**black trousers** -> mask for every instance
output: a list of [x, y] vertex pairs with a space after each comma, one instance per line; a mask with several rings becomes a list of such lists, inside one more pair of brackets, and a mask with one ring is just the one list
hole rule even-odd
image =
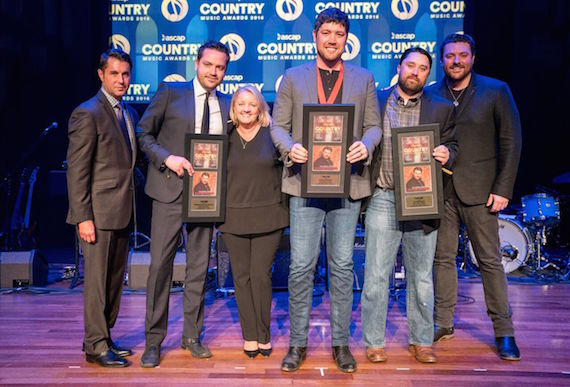
[[272, 299], [272, 288], [271, 271], [274, 259], [281, 237], [283, 229], [265, 234], [242, 236], [233, 234], [223, 233], [223, 239], [229, 252], [239, 316], [243, 339], [247, 341], [256, 341], [263, 344], [270, 343], [270, 315]]
[[151, 226], [151, 261], [147, 283], [146, 298], [145, 337], [147, 346], [154, 345], [160, 345], [166, 336], [167, 330], [169, 299], [172, 281], [173, 265], [176, 252], [180, 243], [181, 230], [187, 234], [186, 251], [186, 268], [185, 273], [183, 307], [184, 314], [183, 337], [190, 338], [199, 338], [203, 327], [204, 317], [204, 301], [205, 285], [210, 254], [213, 224], [189, 224], [183, 229], [181, 214], [182, 210], [182, 195], [174, 203], [162, 203], [158, 201], [153, 201]]
[[96, 229], [96, 242], [92, 244], [86, 242], [79, 238], [85, 261], [84, 286], [84, 327], [85, 331], [84, 342], [84, 349], [87, 354], [97, 355], [107, 350], [112, 339], [110, 330], [115, 324], [119, 311], [129, 244], [129, 227], [121, 230], [106, 230]]
[[462, 203], [455, 194], [445, 202], [445, 210], [438, 233], [437, 245], [434, 262], [434, 285], [435, 297], [434, 320], [436, 325], [444, 327], [452, 327], [454, 309], [457, 302], [457, 275], [456, 258], [458, 247], [458, 237], [461, 220], [465, 224], [479, 265], [488, 315], [492, 321], [496, 337], [509, 336], [514, 336], [514, 329], [512, 321], [512, 312], [508, 300], [508, 290], [506, 276], [501, 260], [497, 215], [490, 213], [488, 208], [484, 204], [469, 206]]

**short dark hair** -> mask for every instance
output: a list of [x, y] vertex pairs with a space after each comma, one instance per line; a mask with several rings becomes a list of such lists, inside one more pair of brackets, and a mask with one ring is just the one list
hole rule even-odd
[[99, 70], [104, 71], [107, 66], [109, 58], [114, 58], [120, 61], [128, 62], [131, 70], [132, 68], [132, 62], [131, 58], [128, 53], [124, 52], [121, 48], [110, 48], [103, 52], [100, 57], [99, 64]]
[[322, 11], [318, 16], [315, 22], [314, 27], [314, 31], [317, 32], [322, 25], [329, 22], [336, 23], [342, 25], [345, 29], [347, 35], [349, 31], [349, 20], [347, 14], [337, 8], [331, 7], [332, 8], [327, 8]]
[[208, 172], [203, 172], [205, 173], [202, 173], [201, 177], [208, 177], [209, 179], [209, 175], [210, 176]]
[[423, 172], [423, 169], [421, 167], [417, 166], [415, 168], [414, 166], [413, 172], [415, 172], [417, 170], [421, 172]]
[[227, 59], [226, 60], [226, 67], [229, 62], [230, 58], [230, 55], [228, 47], [222, 43], [218, 41], [208, 40], [210, 41], [207, 41], [199, 47], [198, 51], [197, 62], [198, 60], [199, 62], [202, 57], [205, 50], [206, 49], [213, 49], [221, 52], [225, 54], [226, 54]]
[[407, 56], [414, 52], [416, 52], [425, 55], [428, 59], [430, 67], [431, 69], [432, 63], [432, 58], [430, 54], [424, 49], [420, 47], [411, 47], [404, 51], [404, 52], [400, 58], [399, 65], [400, 63], [400, 66]]
[[456, 33], [448, 35], [441, 44], [440, 49], [440, 56], [442, 60], [443, 58], [444, 46], [450, 43], [454, 43], [461, 42], [469, 44], [472, 56], [475, 56], [476, 48], [475, 41], [470, 35], [466, 34], [461, 34]]
[[325, 146], [324, 148], [323, 146], [322, 152], [326, 151], [324, 150], [330, 150], [328, 151], [332, 152], [332, 147], [330, 146]]

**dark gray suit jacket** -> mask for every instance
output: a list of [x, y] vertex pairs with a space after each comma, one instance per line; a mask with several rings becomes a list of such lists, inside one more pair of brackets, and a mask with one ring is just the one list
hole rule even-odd
[[[456, 125], [457, 139], [460, 147], [452, 179], [455, 190], [460, 200], [467, 205], [486, 204], [490, 193], [496, 194], [511, 199], [520, 157], [522, 143], [520, 117], [511, 92], [507, 84], [498, 80], [472, 73], [472, 78], [462, 102], [456, 110]], [[429, 88], [447, 99], [445, 79]]]
[[[194, 133], [195, 123], [195, 106], [193, 86], [192, 82], [175, 83], [163, 82], [159, 87], [149, 106], [143, 115], [137, 127], [137, 137], [140, 148], [150, 160], [148, 167], [147, 179], [144, 191], [152, 198], [161, 202], [168, 203], [175, 201], [181, 193], [183, 188], [183, 179], [165, 169], [161, 168], [162, 163], [169, 155], [184, 156], [184, 141], [186, 133]], [[229, 96], [216, 91], [221, 111], [223, 128], [225, 133], [231, 100]]]
[[[68, 223], [77, 224], [87, 220], [93, 220], [96, 227], [100, 229], [115, 230], [124, 228], [129, 224], [133, 211], [133, 173], [136, 155], [136, 142], [132, 143], [135, 147], [133, 154], [129, 154], [129, 148], [125, 140], [114, 110], [101, 90], [96, 95], [80, 105], [72, 112], [69, 122], [69, 144], [67, 152], [67, 179], [69, 202]], [[133, 108], [125, 104], [134, 130], [138, 121], [138, 115]]]

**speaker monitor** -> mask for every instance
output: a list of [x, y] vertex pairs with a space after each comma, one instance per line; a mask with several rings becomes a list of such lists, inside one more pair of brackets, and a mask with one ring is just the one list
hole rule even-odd
[[[151, 260], [150, 252], [146, 251], [130, 251], [128, 259], [127, 269], [128, 273], [128, 285], [130, 289], [146, 289], [147, 281], [149, 273], [149, 268]], [[177, 252], [174, 259], [172, 282], [183, 282], [185, 277], [186, 255], [184, 252]]]
[[48, 272], [48, 263], [45, 257], [36, 250], [28, 251], [12, 251], [0, 252], [0, 288], [9, 288], [25, 286], [45, 286], [47, 282]]

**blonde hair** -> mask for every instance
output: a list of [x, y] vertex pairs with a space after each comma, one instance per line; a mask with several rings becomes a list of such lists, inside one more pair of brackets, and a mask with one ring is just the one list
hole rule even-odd
[[269, 108], [263, 96], [256, 87], [250, 84], [248, 84], [241, 87], [236, 90], [232, 97], [230, 109], [230, 117], [233, 124], [237, 127], [239, 124], [236, 113], [234, 111], [235, 106], [235, 102], [237, 98], [240, 94], [248, 92], [255, 97], [259, 110], [257, 120], [264, 127], [272, 125], [272, 119], [269, 113]]

